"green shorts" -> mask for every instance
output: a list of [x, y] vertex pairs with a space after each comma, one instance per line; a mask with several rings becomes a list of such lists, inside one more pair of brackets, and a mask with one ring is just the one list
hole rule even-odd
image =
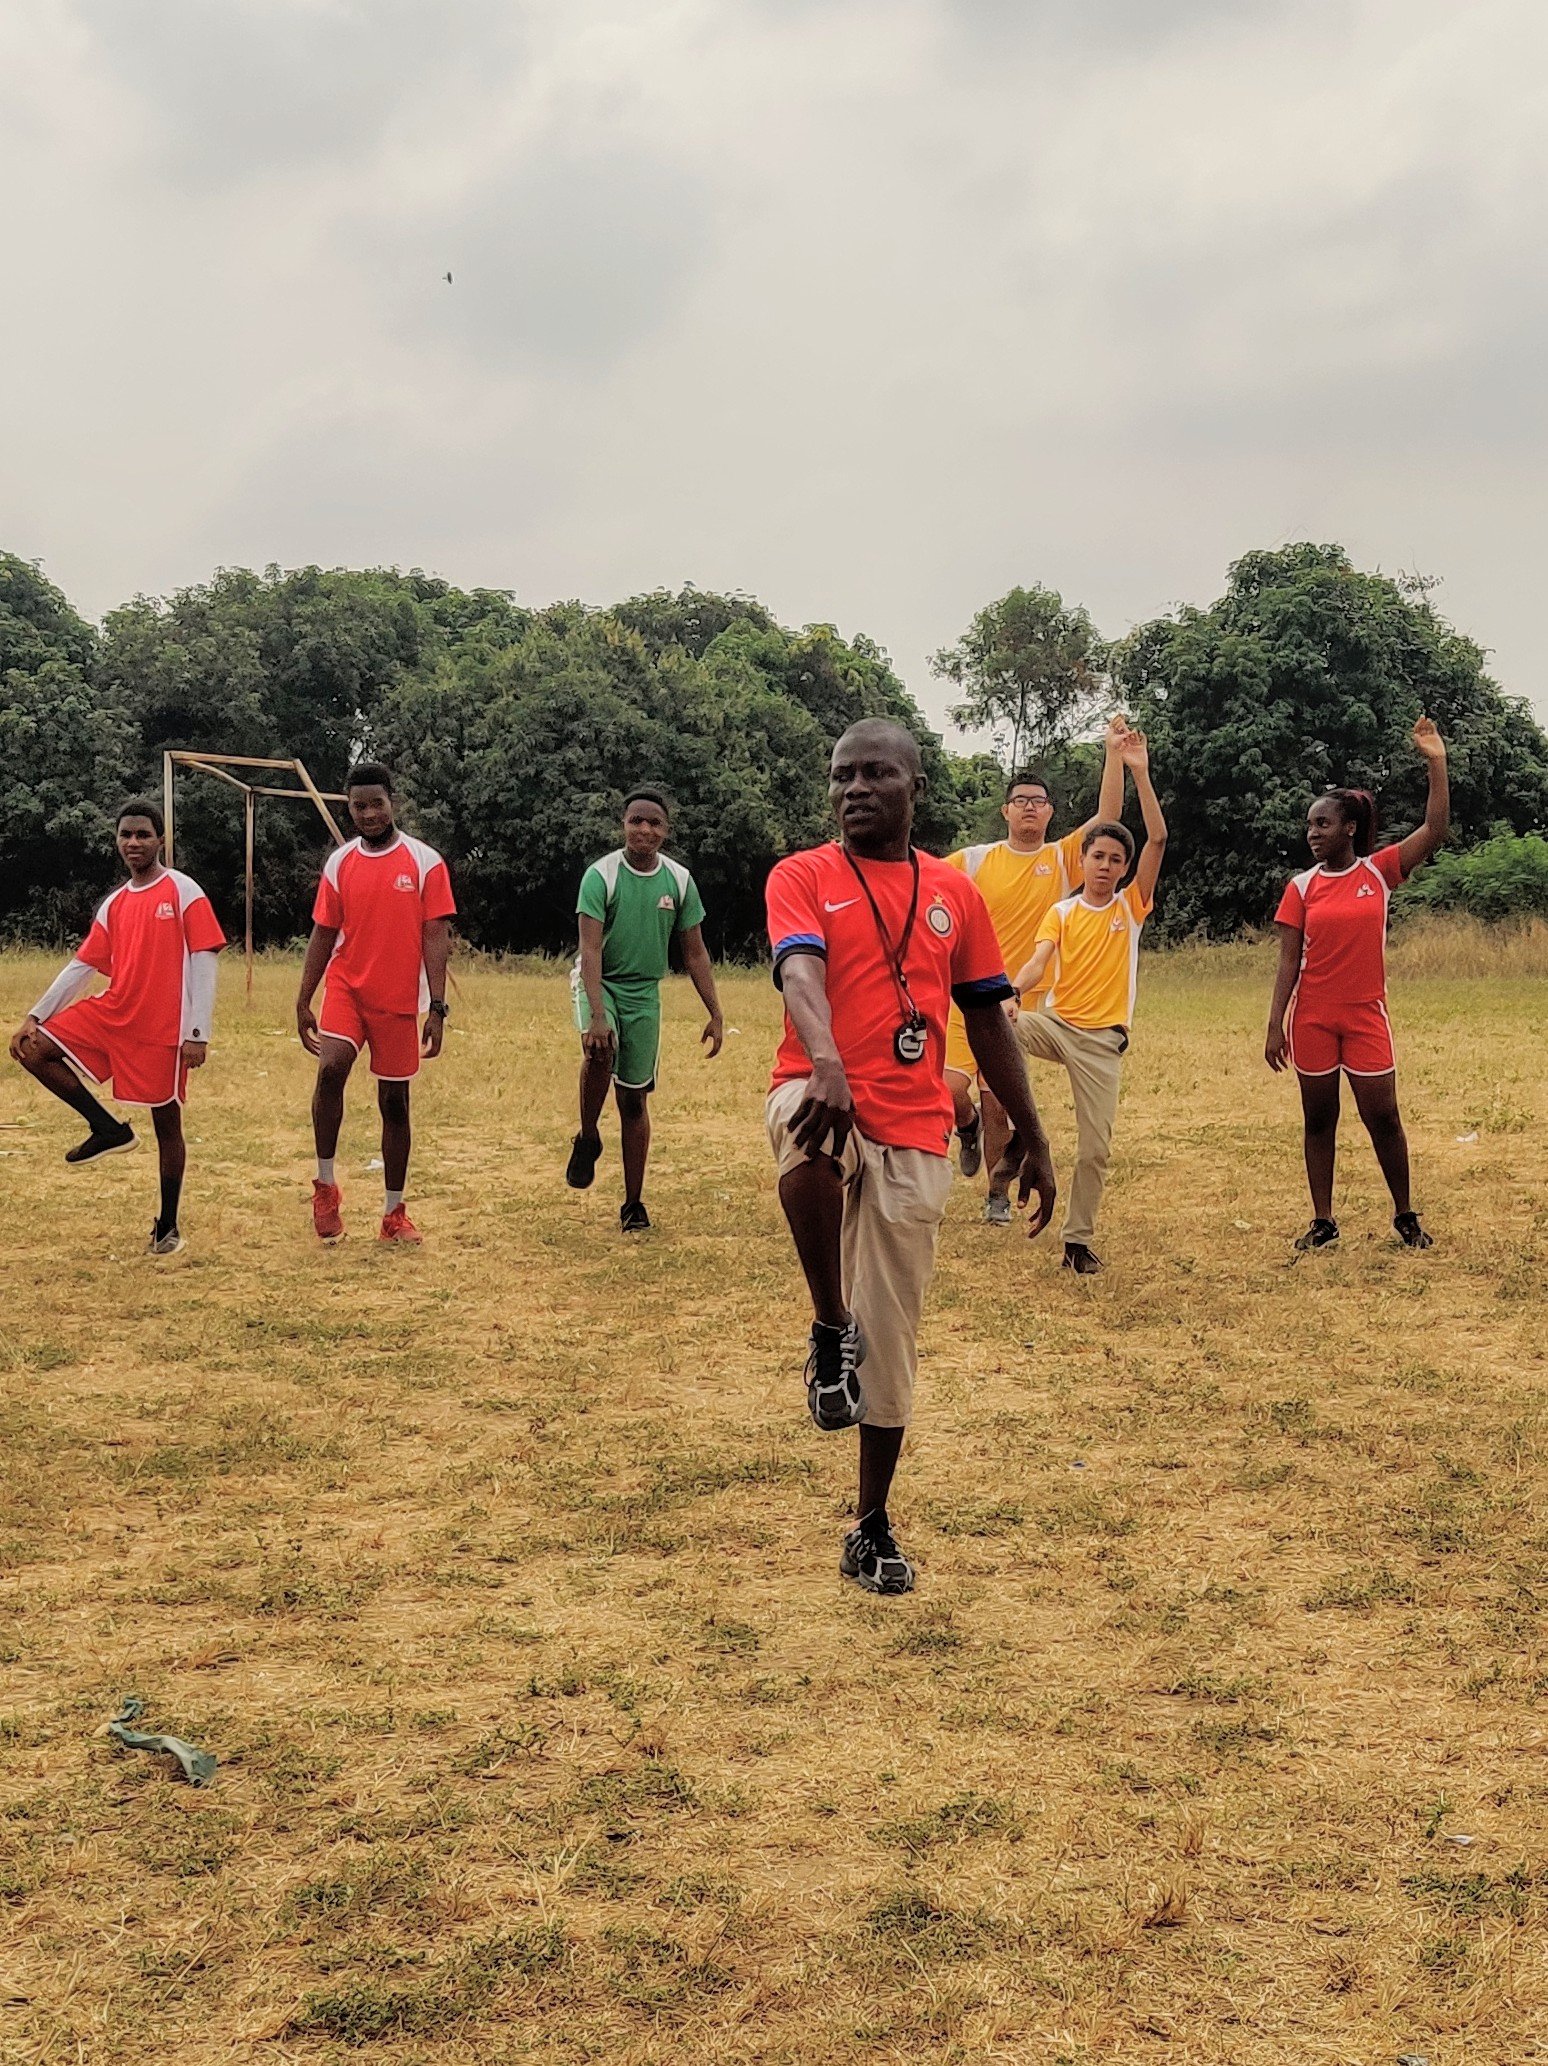
[[[661, 1018], [659, 985], [622, 986], [604, 982], [602, 987], [606, 1018], [616, 1037], [612, 1078], [622, 1088], [654, 1090], [659, 1059]], [[575, 1024], [580, 1032], [588, 1031], [591, 1022], [589, 1004], [579, 977], [572, 979], [572, 996]]]

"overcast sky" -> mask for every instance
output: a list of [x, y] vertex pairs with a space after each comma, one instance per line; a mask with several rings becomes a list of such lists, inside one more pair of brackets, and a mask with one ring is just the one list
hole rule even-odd
[[937, 720], [947, 699], [926, 659], [1008, 585], [1043, 581], [1086, 605], [1109, 635], [1181, 601], [1209, 602], [1238, 552], [1299, 537], [1343, 540], [1364, 564], [1440, 576], [1439, 607], [1491, 650], [1502, 683], [1548, 710], [1538, 625], [1547, 504], [1548, 6], [1524, 0], [9, 0], [0, 9], [0, 190], [6, 194], [0, 396], [0, 545], [38, 559], [88, 614], [243, 562], [413, 564], [540, 603], [687, 582], [755, 592], [788, 623], [825, 619], [880, 640]]

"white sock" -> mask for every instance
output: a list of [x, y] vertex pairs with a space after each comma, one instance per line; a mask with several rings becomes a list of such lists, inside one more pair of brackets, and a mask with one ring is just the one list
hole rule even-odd
[[317, 1158], [317, 1181], [329, 1185], [333, 1185], [335, 1181], [335, 1158]]
[[385, 1190], [384, 1218], [403, 1205], [405, 1194], [403, 1190], [389, 1190]]

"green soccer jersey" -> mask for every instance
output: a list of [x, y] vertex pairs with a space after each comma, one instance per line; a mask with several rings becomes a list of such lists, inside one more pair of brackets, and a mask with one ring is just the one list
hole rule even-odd
[[603, 923], [602, 976], [607, 983], [659, 982], [669, 971], [668, 949], [672, 934], [701, 924], [705, 915], [702, 899], [687, 869], [662, 854], [650, 874], [636, 872], [620, 848], [587, 868], [580, 884], [576, 911]]

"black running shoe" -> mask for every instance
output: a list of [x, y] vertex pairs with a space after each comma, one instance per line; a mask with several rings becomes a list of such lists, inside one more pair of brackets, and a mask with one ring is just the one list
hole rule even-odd
[[1314, 1218], [1306, 1232], [1295, 1241], [1294, 1246], [1297, 1252], [1303, 1253], [1337, 1244], [1339, 1238], [1339, 1229], [1335, 1220], [1323, 1218]]
[[982, 1167], [983, 1157], [983, 1124], [981, 1116], [976, 1113], [969, 1127], [957, 1129], [959, 1171], [964, 1178], [971, 1179], [977, 1176]]
[[1433, 1237], [1422, 1227], [1418, 1213], [1411, 1211], [1396, 1216], [1393, 1222], [1394, 1228], [1404, 1246], [1414, 1250], [1423, 1250], [1433, 1245]]
[[1092, 1275], [1100, 1273], [1105, 1267], [1101, 1260], [1087, 1244], [1079, 1242], [1065, 1242], [1062, 1267], [1081, 1275]]
[[809, 1334], [809, 1354], [805, 1368], [808, 1408], [815, 1425], [822, 1431], [834, 1431], [857, 1424], [865, 1412], [864, 1394], [857, 1373], [867, 1351], [859, 1323], [852, 1316], [843, 1328], [814, 1323]]
[[565, 1170], [565, 1179], [568, 1186], [580, 1190], [590, 1187], [594, 1179], [596, 1164], [603, 1151], [603, 1143], [599, 1133], [588, 1137], [581, 1132], [573, 1137], [571, 1153]]
[[109, 1132], [93, 1132], [64, 1155], [67, 1165], [82, 1166], [106, 1155], [131, 1149], [137, 1145], [137, 1137], [131, 1125], [124, 1123]]
[[623, 1233], [635, 1233], [650, 1230], [652, 1223], [642, 1201], [624, 1203], [620, 1210], [620, 1226]]
[[912, 1590], [915, 1583], [914, 1569], [892, 1534], [885, 1509], [879, 1509], [863, 1517], [858, 1526], [845, 1537], [840, 1560], [840, 1575], [854, 1579], [864, 1590], [881, 1595], [899, 1595]]

